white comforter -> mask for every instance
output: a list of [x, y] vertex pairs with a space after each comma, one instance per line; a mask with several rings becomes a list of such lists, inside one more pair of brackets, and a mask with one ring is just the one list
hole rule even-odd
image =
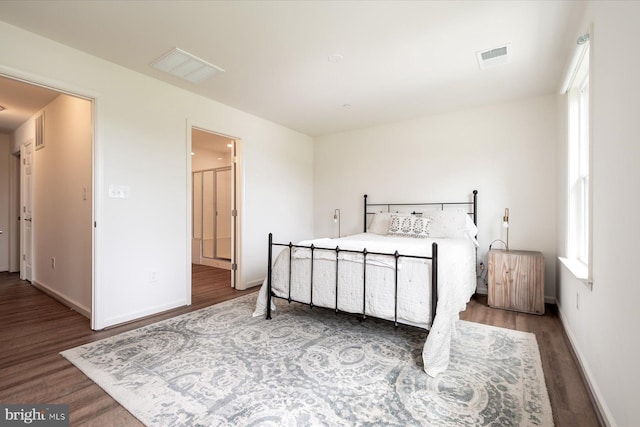
[[[438, 243], [438, 301], [435, 320], [432, 325], [431, 312], [431, 261], [422, 259], [400, 258], [398, 273], [398, 322], [430, 329], [423, 351], [424, 371], [433, 377], [447, 369], [449, 358], [451, 337], [455, 330], [455, 324], [476, 288], [475, 267], [475, 247], [468, 239], [421, 239], [385, 236], [369, 233], [363, 233], [339, 239], [318, 239], [300, 242], [301, 247], [313, 245], [317, 248], [361, 250], [393, 254], [396, 250], [403, 255], [431, 256], [431, 246], [434, 241]], [[395, 261], [394, 256], [367, 255], [365, 313], [370, 316], [394, 321], [394, 271]], [[361, 314], [363, 303], [363, 256], [340, 251], [338, 273], [339, 286], [337, 308], [342, 311]], [[314, 253], [313, 280], [313, 305], [330, 308], [336, 308], [335, 283], [335, 252], [316, 249]], [[310, 279], [310, 249], [292, 248], [291, 299], [306, 303], [311, 303]], [[289, 251], [287, 247], [277, 256], [272, 272], [272, 291], [279, 297], [287, 298], [289, 294]], [[267, 284], [265, 279], [259, 295], [254, 316], [265, 315], [267, 300]]]

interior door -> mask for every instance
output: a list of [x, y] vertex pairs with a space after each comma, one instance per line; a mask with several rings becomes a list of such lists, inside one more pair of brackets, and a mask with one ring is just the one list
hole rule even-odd
[[231, 232], [230, 245], [231, 261], [232, 265], [231, 272], [231, 287], [234, 288], [236, 287], [238, 259], [237, 246], [236, 237], [237, 239], [237, 226], [238, 212], [236, 194], [236, 182], [237, 174], [236, 176], [237, 160], [237, 141], [233, 139], [231, 150], [231, 180], [230, 184], [231, 190], [231, 213], [230, 226]]
[[192, 175], [192, 250], [192, 263], [197, 264], [202, 264], [202, 228], [203, 224], [202, 213], [202, 172], [193, 172]]
[[32, 187], [33, 165], [33, 140], [31, 140], [21, 146], [21, 181], [22, 185], [21, 198], [21, 250], [21, 261], [20, 276], [22, 280], [32, 281], [32, 260], [33, 256], [32, 251]]
[[202, 257], [210, 259], [215, 259], [215, 232], [216, 234], [215, 225], [215, 170], [207, 170], [202, 172], [202, 252], [201, 250]]
[[231, 169], [220, 169], [216, 171], [216, 178], [215, 182], [216, 188], [216, 201], [215, 205], [216, 209], [216, 230], [215, 234], [216, 240], [216, 258], [222, 259], [231, 260], [231, 239], [232, 228], [231, 180]]

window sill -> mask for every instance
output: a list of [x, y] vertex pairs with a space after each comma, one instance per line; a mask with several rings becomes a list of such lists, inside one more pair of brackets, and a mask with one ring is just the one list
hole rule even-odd
[[588, 266], [581, 262], [576, 259], [572, 259], [561, 257], [557, 257], [560, 261], [575, 278], [583, 283], [592, 291], [592, 281], [588, 277]]

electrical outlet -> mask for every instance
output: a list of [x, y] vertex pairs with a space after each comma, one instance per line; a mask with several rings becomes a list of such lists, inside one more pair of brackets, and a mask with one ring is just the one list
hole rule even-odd
[[158, 281], [158, 272], [156, 271], [153, 271], [149, 272], [149, 282], [152, 283], [157, 283]]
[[483, 262], [481, 260], [477, 265], [477, 269], [476, 270], [478, 279], [479, 278], [483, 278], [485, 271], [485, 266]]

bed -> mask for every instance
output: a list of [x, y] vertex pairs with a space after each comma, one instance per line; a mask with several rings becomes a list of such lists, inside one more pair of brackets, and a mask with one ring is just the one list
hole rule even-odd
[[[259, 294], [254, 316], [264, 315], [269, 320], [275, 307], [274, 297], [286, 300], [358, 315], [363, 319], [374, 317], [429, 330], [422, 354], [425, 372], [432, 377], [447, 369], [449, 358], [451, 337], [455, 332], [455, 324], [476, 289], [477, 211], [477, 191], [473, 190], [470, 200], [456, 202], [372, 203], [364, 196], [364, 225], [362, 233], [339, 238], [327, 238], [308, 240], [297, 243], [276, 243], [269, 233], [268, 272]], [[282, 249], [273, 261], [274, 248]]]

